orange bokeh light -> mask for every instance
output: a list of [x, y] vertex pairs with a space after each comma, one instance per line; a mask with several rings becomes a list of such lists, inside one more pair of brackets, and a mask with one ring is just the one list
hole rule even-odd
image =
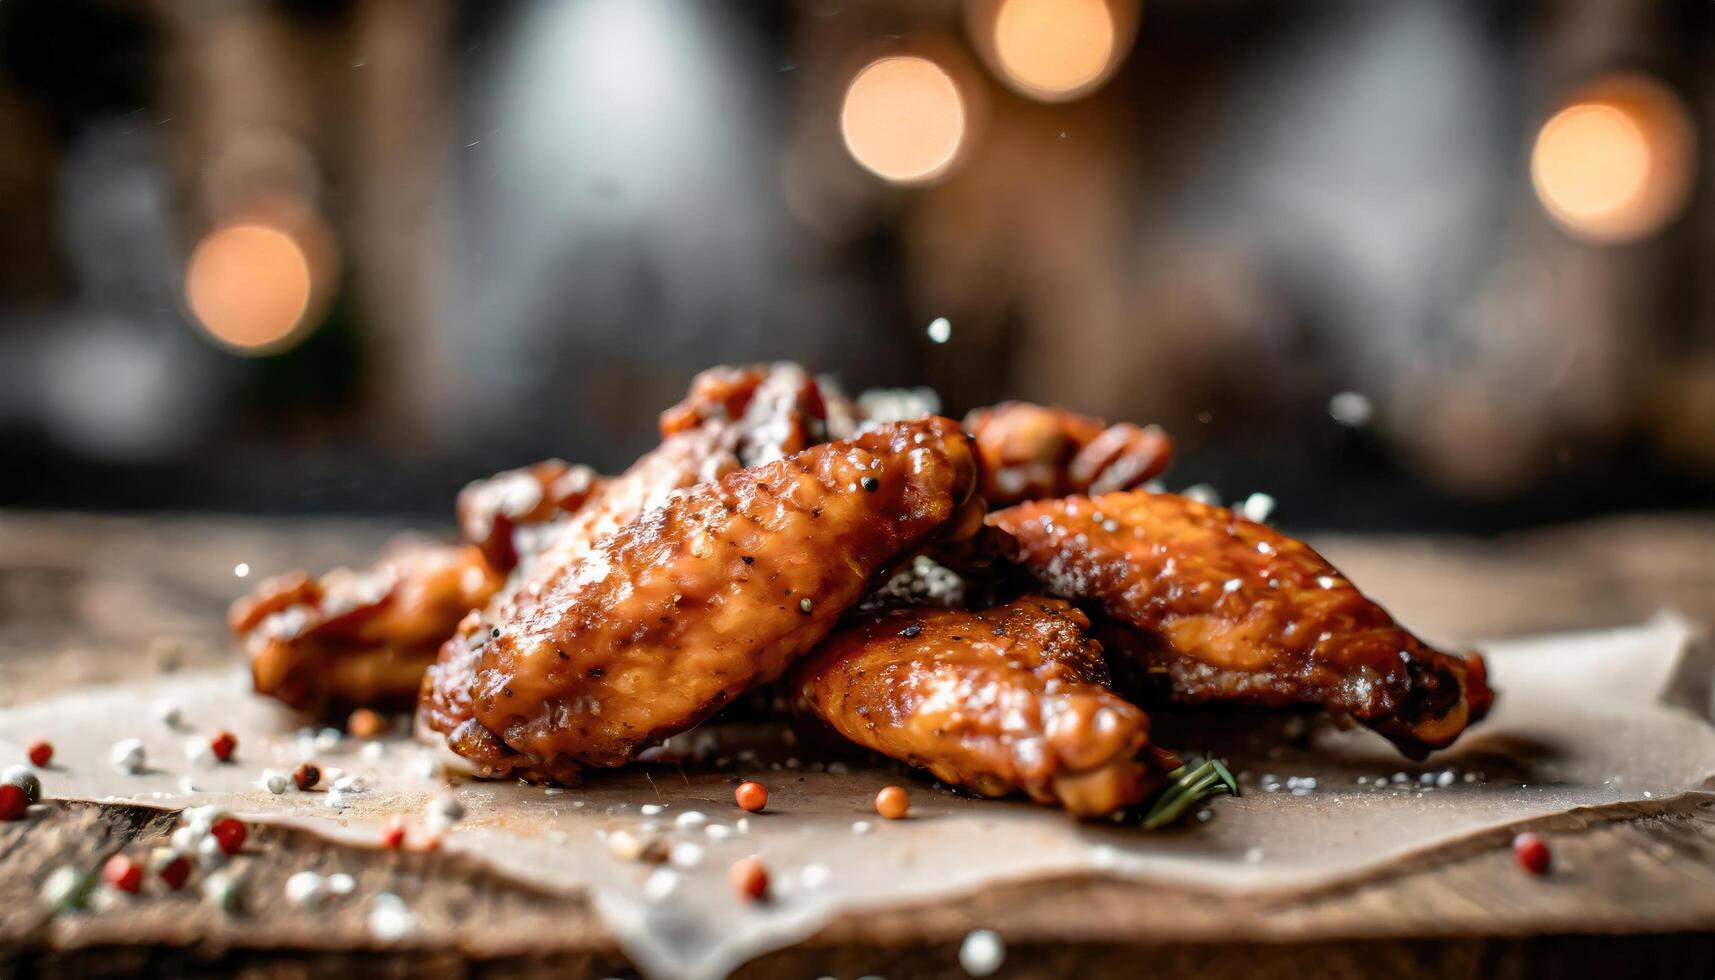
[[842, 135], [849, 152], [858, 163], [886, 180], [897, 183], [923, 183], [944, 175], [953, 165], [965, 136], [967, 117], [964, 102], [952, 77], [936, 63], [920, 56], [890, 56], [875, 60], [858, 72], [847, 88], [840, 118]]
[[994, 18], [993, 39], [995, 57], [1006, 80], [1023, 93], [1044, 101], [1064, 101], [1089, 92], [1108, 76], [1116, 63], [1117, 24], [1105, 0], [1004, 0]]
[[1536, 194], [1551, 217], [1574, 236], [1597, 243], [1638, 239], [1661, 229], [1682, 207], [1690, 190], [1694, 157], [1689, 120], [1676, 98], [1659, 83], [1638, 75], [1614, 75], [1587, 86], [1541, 127], [1531, 156], [1531, 172]]
[[281, 229], [261, 224], [237, 224], [214, 230], [199, 242], [191, 254], [185, 277], [185, 302], [206, 332], [221, 344], [240, 352], [267, 352], [285, 346], [303, 323], [313, 294], [310, 259], [296, 238]]

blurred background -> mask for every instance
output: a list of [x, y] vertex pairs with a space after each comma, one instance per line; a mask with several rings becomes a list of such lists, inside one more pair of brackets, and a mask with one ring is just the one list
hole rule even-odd
[[653, 442], [654, 417], [707, 364], [786, 357], [834, 375], [847, 387], [933, 385], [953, 414], [1009, 396], [1169, 427], [1183, 449], [1169, 485], [1210, 484], [1229, 500], [1266, 490], [1292, 527], [1490, 531], [1617, 512], [1715, 507], [1715, 81], [1715, 5], [1705, 0], [1503, 2], [1391, 0], [800, 0], [796, 2], [332, 0], [0, 0], [0, 507], [379, 514], [449, 518], [453, 493], [467, 480], [552, 454], [616, 471]]

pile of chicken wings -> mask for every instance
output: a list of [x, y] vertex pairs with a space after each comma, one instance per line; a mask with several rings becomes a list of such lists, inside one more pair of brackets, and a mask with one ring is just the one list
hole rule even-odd
[[[910, 398], [849, 398], [794, 363], [711, 368], [660, 419], [661, 443], [616, 477], [553, 459], [471, 484], [456, 502], [461, 542], [396, 541], [371, 569], [276, 577], [232, 605], [230, 625], [250, 654], [256, 690], [302, 710], [338, 706], [415, 707], [415, 732], [476, 776], [571, 783], [587, 768], [617, 767], [765, 684], [852, 741], [986, 797], [1020, 793], [1084, 817], [1106, 816], [1149, 799], [1179, 762], [1149, 738], [1151, 699], [1272, 706], [1315, 705], [1376, 730], [1413, 758], [1450, 743], [1492, 703], [1480, 657], [1438, 651], [1403, 629], [1307, 545], [1223, 508], [1144, 488], [1168, 465], [1172, 443], [1163, 431], [1016, 401], [973, 412], [963, 421], [913, 413]], [[926, 567], [960, 588], [910, 587]], [[1116, 678], [1147, 675], [1165, 683], [1116, 686]]]

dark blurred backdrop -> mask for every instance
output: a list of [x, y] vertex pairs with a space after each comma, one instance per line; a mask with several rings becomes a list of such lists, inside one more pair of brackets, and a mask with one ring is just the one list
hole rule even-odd
[[653, 419], [701, 366], [787, 357], [836, 376], [848, 387], [934, 385], [953, 414], [1007, 396], [1169, 426], [1184, 449], [1169, 484], [1210, 483], [1229, 499], [1267, 490], [1293, 527], [1498, 529], [1619, 511], [1715, 506], [1715, 175], [1704, 136], [1715, 127], [1715, 3], [1697, 1], [805, 0], [798, 2], [330, 0], [3, 0], [0, 25], [0, 507], [355, 512], [445, 517], [465, 480], [551, 454], [616, 470], [652, 443]]

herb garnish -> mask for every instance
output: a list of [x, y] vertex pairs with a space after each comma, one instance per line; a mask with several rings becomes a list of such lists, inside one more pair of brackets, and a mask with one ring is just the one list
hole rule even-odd
[[1169, 785], [1157, 798], [1144, 816], [1142, 827], [1147, 830], [1154, 830], [1173, 823], [1180, 818], [1195, 804], [1219, 794], [1239, 795], [1238, 784], [1228, 769], [1220, 760], [1211, 757], [1196, 765], [1188, 763], [1168, 774]]

